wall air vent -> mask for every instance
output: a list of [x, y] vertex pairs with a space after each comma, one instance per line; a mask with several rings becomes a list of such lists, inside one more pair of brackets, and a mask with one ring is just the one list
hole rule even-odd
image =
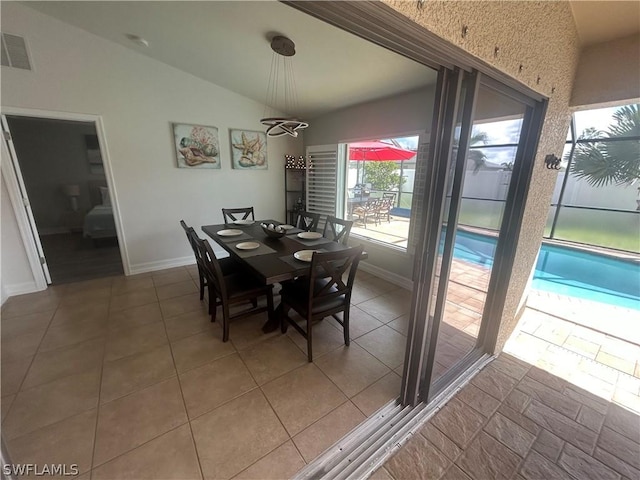
[[31, 70], [31, 66], [24, 38], [19, 36], [3, 33], [1, 35], [1, 62], [2, 66], [6, 66], [28, 70]]

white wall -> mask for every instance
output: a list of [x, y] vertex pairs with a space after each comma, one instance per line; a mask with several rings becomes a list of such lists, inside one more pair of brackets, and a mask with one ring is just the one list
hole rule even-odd
[[[259, 120], [264, 110], [263, 105], [205, 81], [15, 3], [2, 2], [2, 32], [24, 36], [28, 44], [34, 71], [25, 71], [2, 67], [2, 107], [5, 112], [11, 107], [99, 115], [103, 121], [107, 153], [115, 183], [111, 191], [118, 204], [122, 223], [122, 235], [132, 273], [192, 262], [192, 254], [178, 222], [181, 218], [195, 226], [221, 222], [221, 210], [223, 206], [255, 206], [257, 217], [284, 219], [284, 153], [301, 154], [301, 141], [288, 138], [270, 139], [268, 145], [269, 168], [265, 171], [241, 171], [231, 169], [229, 128], [262, 130]], [[219, 130], [222, 169], [177, 169], [174, 149], [171, 122], [216, 126]], [[6, 279], [13, 284], [17, 271], [9, 270]]]

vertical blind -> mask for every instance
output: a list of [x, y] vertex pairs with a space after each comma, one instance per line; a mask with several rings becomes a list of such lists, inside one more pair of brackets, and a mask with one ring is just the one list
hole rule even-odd
[[324, 216], [329, 215], [336, 215], [336, 204], [338, 192], [337, 179], [337, 173], [338, 145], [323, 145], [321, 146], [309, 146], [306, 151], [307, 155], [307, 178], [306, 207], [307, 211], [320, 214]]

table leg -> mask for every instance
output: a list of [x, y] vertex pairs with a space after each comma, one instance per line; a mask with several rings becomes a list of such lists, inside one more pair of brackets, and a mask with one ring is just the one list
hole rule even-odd
[[262, 329], [263, 333], [269, 333], [274, 331], [280, 327], [280, 320], [282, 313], [283, 308], [281, 302], [274, 310], [273, 316], [267, 320], [267, 322], [263, 325]]

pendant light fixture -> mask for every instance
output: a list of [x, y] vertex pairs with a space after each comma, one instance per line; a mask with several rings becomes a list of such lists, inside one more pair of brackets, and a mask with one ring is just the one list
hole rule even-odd
[[285, 135], [298, 136], [298, 131], [308, 127], [308, 123], [294, 117], [283, 117], [267, 116], [267, 110], [269, 106], [290, 113], [295, 111], [298, 106], [294, 71], [291, 59], [295, 54], [295, 43], [287, 37], [278, 35], [273, 37], [270, 44], [273, 51], [272, 60], [265, 103], [265, 117], [260, 120], [261, 124], [267, 127], [266, 132], [267, 136], [274, 137]]

